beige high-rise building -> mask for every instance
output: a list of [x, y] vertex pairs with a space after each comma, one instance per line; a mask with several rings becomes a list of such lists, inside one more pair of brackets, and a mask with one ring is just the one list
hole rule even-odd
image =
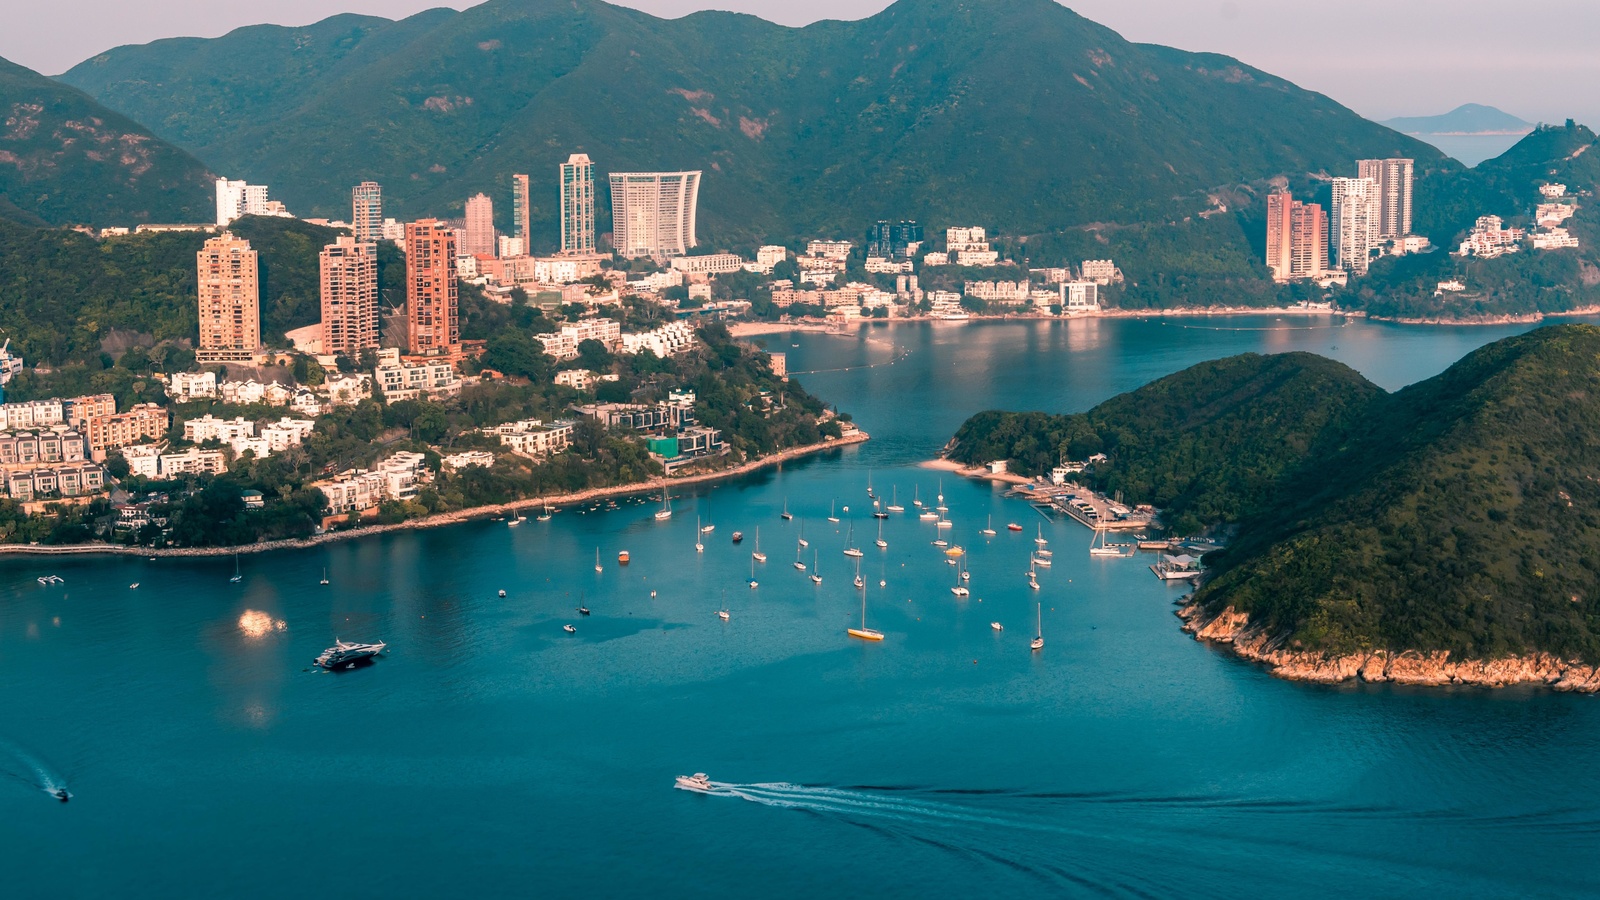
[[199, 347], [195, 356], [199, 362], [254, 362], [261, 351], [258, 266], [257, 254], [246, 240], [225, 232], [207, 240], [197, 256], [198, 274]]
[[1357, 160], [1359, 178], [1372, 180], [1377, 185], [1379, 206], [1377, 235], [1381, 240], [1402, 237], [1411, 234], [1414, 160], [1405, 158]]
[[379, 346], [376, 252], [376, 245], [353, 237], [339, 237], [334, 244], [327, 245], [320, 254], [322, 353], [354, 353]]
[[367, 180], [352, 189], [352, 231], [357, 241], [364, 242], [376, 242], [383, 239], [382, 193], [380, 184]]
[[525, 174], [512, 174], [513, 190], [513, 239], [520, 241], [521, 255], [529, 255], [531, 246], [530, 240], [531, 224], [531, 201], [529, 176]]
[[594, 165], [586, 154], [572, 154], [566, 163], [560, 165], [561, 249], [562, 254], [581, 255], [593, 254], [596, 250]]
[[460, 251], [462, 255], [483, 256], [495, 256], [496, 247], [492, 200], [486, 194], [480, 193], [467, 200], [465, 207], [465, 226], [464, 237]]
[[408, 349], [413, 354], [457, 353], [461, 349], [459, 332], [458, 293], [455, 264], [456, 244], [454, 230], [434, 219], [425, 219], [406, 225], [407, 323]]

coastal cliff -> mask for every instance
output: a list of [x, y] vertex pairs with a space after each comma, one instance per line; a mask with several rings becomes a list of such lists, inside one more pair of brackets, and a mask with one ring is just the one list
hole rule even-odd
[[1355, 681], [1423, 686], [1459, 685], [1497, 688], [1521, 684], [1541, 685], [1563, 692], [1600, 693], [1600, 667], [1542, 652], [1490, 660], [1476, 659], [1452, 659], [1449, 651], [1420, 652], [1379, 650], [1338, 655], [1286, 648], [1285, 639], [1251, 623], [1249, 615], [1229, 606], [1216, 613], [1207, 612], [1199, 603], [1189, 603], [1175, 612], [1184, 622], [1182, 628], [1200, 641], [1220, 645], [1241, 658], [1264, 665], [1273, 676], [1291, 680], [1328, 684]]

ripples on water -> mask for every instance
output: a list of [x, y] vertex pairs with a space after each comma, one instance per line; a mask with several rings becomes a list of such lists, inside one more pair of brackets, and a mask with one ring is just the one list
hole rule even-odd
[[[725, 484], [681, 490], [671, 522], [654, 523], [649, 502], [509, 528], [488, 522], [242, 559], [243, 582], [229, 585], [233, 561], [0, 559], [0, 735], [71, 764], [76, 799], [55, 809], [37, 792], [63, 780], [1, 752], [0, 846], [29, 865], [7, 869], [15, 896], [178, 896], [200, 883], [230, 897], [280, 897], [349, 882], [394, 896], [546, 893], [615, 896], [1021, 895], [1210, 896], [1319, 894], [1358, 881], [1401, 894], [1568, 895], [1600, 893], [1591, 858], [1600, 821], [1600, 714], [1593, 698], [1521, 692], [1327, 688], [1285, 683], [1182, 636], [1171, 613], [1175, 590], [1152, 579], [1141, 560], [1090, 560], [1087, 531], [1067, 523], [1045, 524], [1057, 565], [1040, 573], [1047, 649], [1028, 652], [1035, 598], [1023, 578], [1035, 514], [987, 485], [945, 478], [944, 489], [973, 573], [971, 601], [956, 602], [930, 526], [913, 520], [911, 496], [933, 497], [939, 474], [917, 469], [972, 411], [991, 407], [1076, 410], [1198, 360], [1248, 350], [1333, 352], [1390, 389], [1428, 375], [1498, 332], [1207, 320], [1204, 329], [1138, 321], [871, 329], [860, 339], [795, 335], [789, 361], [810, 389], [850, 410], [875, 439], [866, 445]], [[867, 469], [877, 489], [909, 506], [884, 529], [891, 548], [880, 555], [864, 530], [870, 623], [889, 634], [881, 646], [845, 638], [860, 609], [839, 526], [822, 521], [835, 499], [863, 514]], [[317, 674], [308, 662], [335, 638], [389, 641], [389, 657], [357, 672]], [[786, 500], [821, 558], [822, 588], [789, 567], [799, 524], [777, 519]], [[770, 560], [748, 590], [751, 542], [735, 548], [727, 534], [759, 525]], [[720, 781], [712, 797], [671, 790], [672, 776], [703, 769]], [[1029, 523], [1025, 535], [976, 536], [988, 518]], [[702, 555], [693, 552], [695, 515], [718, 524]], [[65, 586], [39, 587], [41, 574], [63, 574]]]

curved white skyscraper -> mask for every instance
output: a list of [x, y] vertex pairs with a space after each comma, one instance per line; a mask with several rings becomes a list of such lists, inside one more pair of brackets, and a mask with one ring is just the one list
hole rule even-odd
[[668, 258], [682, 255], [696, 245], [696, 219], [700, 171], [662, 173], [612, 173], [610, 179], [613, 220], [613, 242], [618, 253], [626, 257], [645, 257]]

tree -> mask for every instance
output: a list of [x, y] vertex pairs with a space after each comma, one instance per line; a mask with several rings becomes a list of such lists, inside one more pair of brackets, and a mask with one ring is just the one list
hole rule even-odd
[[575, 363], [577, 367], [603, 373], [610, 371], [615, 361], [615, 357], [600, 341], [589, 339], [580, 342], [577, 346], [578, 355]]

